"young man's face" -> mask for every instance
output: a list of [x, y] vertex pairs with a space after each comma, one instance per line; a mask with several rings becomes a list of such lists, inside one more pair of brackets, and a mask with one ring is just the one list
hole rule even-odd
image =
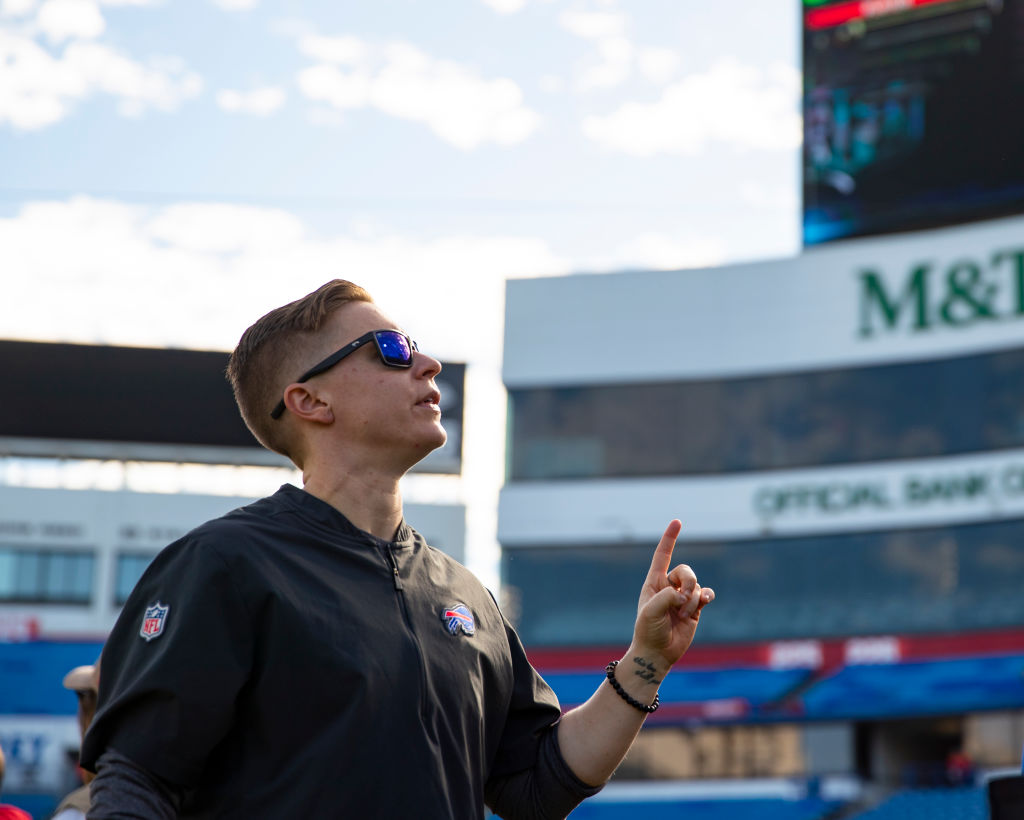
[[[348, 356], [328, 371], [315, 377], [317, 388], [331, 405], [337, 433], [348, 446], [364, 449], [378, 458], [394, 458], [398, 463], [407, 462], [411, 465], [445, 443], [447, 435], [440, 423], [439, 393], [433, 380], [442, 367], [437, 360], [423, 353], [414, 353], [412, 366], [408, 369], [385, 366], [372, 342]], [[332, 350], [340, 348], [367, 332], [382, 329], [401, 329], [372, 303], [354, 302], [339, 309], [327, 323], [324, 332]]]

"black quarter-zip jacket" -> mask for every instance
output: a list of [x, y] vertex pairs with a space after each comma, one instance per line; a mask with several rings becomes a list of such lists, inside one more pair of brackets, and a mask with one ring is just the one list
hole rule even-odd
[[277, 493], [203, 525], [163, 550], [143, 575], [123, 609], [102, 653], [99, 711], [83, 743], [82, 766], [92, 770], [105, 749], [115, 750], [158, 778], [183, 789], [182, 817], [354, 817], [481, 818], [487, 794], [517, 793], [502, 786], [539, 765], [578, 801], [594, 791], [575, 779], [559, 757], [551, 764], [552, 730], [561, 713], [555, 696], [529, 663], [517, 636], [484, 586], [460, 564], [429, 545], [404, 522], [391, 543], [359, 530], [330, 505], [289, 484]]

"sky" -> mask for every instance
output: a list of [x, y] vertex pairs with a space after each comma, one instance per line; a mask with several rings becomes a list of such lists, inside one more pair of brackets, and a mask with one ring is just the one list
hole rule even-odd
[[799, 253], [799, 8], [796, 0], [738, 0], [728, 3], [669, 0], [402, 0], [295, 2], [268, 0], [0, 0], [0, 338], [230, 350], [244, 329], [263, 313], [338, 277], [359, 282], [431, 355], [468, 364], [463, 480], [412, 480], [406, 500], [461, 500], [469, 504], [467, 565], [494, 581], [496, 498], [503, 477], [504, 399], [499, 376], [505, 279], [585, 272], [705, 267]]

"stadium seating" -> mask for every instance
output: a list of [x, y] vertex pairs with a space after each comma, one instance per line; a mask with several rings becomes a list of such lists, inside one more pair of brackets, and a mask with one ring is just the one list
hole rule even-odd
[[983, 703], [988, 708], [1016, 708], [1021, 701], [1024, 655], [1009, 655], [883, 665], [848, 666], [812, 686], [802, 697], [805, 716], [816, 719], [848, 719], [862, 716], [932, 714], [965, 712]]
[[807, 798], [794, 800], [766, 798], [753, 798], [737, 800], [670, 800], [654, 802], [587, 800], [568, 816], [573, 820], [634, 820], [641, 817], [645, 820], [696, 818], [703, 820], [822, 820], [837, 809], [839, 804], [818, 799]]
[[873, 809], [857, 815], [849, 820], [988, 820], [989, 815], [986, 795], [983, 788], [933, 788], [901, 791]]

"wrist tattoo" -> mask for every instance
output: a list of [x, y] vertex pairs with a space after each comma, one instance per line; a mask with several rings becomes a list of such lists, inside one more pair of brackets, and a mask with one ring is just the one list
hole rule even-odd
[[645, 658], [637, 656], [632, 659], [634, 663], [638, 668], [634, 670], [635, 675], [648, 682], [656, 685], [661, 683], [661, 679], [657, 675], [657, 670], [653, 663], [649, 662]]

